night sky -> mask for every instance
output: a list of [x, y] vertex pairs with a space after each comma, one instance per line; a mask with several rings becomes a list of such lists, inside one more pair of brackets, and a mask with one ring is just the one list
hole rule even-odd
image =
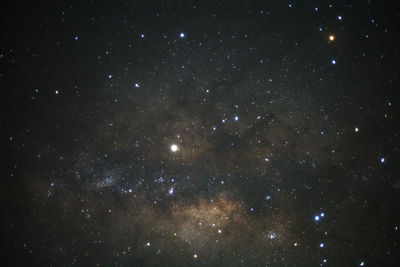
[[400, 87], [400, 3], [396, 1], [277, 1], [202, 1], [198, 0], [164, 1], [11, 1], [0, 8], [0, 136], [1, 152], [0, 221], [1, 266], [400, 266], [400, 99], [396, 94]]

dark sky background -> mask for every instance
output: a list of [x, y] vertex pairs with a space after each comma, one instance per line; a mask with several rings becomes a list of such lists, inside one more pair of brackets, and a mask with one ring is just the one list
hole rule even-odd
[[0, 189], [2, 266], [400, 266], [400, 177], [399, 96], [400, 5], [398, 1], [139, 1], [14, 1], [0, 4], [0, 102], [1, 184]]

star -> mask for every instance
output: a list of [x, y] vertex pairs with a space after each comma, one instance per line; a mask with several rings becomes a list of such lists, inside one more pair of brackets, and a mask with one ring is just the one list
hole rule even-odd
[[168, 195], [173, 195], [174, 193], [174, 187], [171, 187], [168, 191]]
[[177, 145], [176, 144], [172, 144], [170, 147], [170, 150], [173, 152], [177, 152], [179, 149]]

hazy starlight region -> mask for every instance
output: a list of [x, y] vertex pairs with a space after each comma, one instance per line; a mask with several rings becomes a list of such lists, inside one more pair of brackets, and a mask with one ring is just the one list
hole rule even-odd
[[400, 266], [399, 248], [400, 152], [398, 93], [400, 72], [398, 28], [400, 4], [383, 1], [348, 2], [212, 1], [160, 1], [57, 2], [52, 4], [19, 2], [4, 5], [0, 12], [4, 23], [0, 52], [1, 108], [0, 132], [3, 177], [0, 192], [2, 215], [3, 266]]

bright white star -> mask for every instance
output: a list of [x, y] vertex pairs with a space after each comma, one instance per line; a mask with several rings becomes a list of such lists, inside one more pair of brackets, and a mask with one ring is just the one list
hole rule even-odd
[[172, 144], [170, 148], [171, 151], [174, 152], [178, 151], [178, 146], [176, 144]]

